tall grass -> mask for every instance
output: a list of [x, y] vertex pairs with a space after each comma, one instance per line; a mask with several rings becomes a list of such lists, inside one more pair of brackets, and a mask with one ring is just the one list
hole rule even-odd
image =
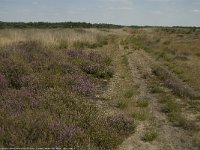
[[64, 48], [74, 48], [74, 44], [78, 42], [83, 44], [80, 48], [84, 48], [84, 44], [88, 47], [91, 48], [95, 48], [99, 46], [102, 46], [107, 44], [106, 34], [102, 34], [99, 30], [95, 29], [79, 29], [74, 30], [70, 29], [23, 29], [3, 29], [5, 30], [0, 30], [0, 47], [5, 46], [14, 43], [18, 42], [31, 41], [40, 41], [45, 47]]

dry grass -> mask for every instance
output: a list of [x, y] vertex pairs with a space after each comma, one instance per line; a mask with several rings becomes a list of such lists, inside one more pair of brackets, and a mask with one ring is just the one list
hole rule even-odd
[[[5, 47], [20, 42], [24, 43], [32, 41], [36, 41], [45, 50], [44, 55], [46, 58], [46, 53], [50, 55], [49, 58], [55, 60], [52, 62], [57, 62], [57, 67], [52, 63], [50, 68], [54, 67], [55, 76], [51, 76], [56, 80], [48, 80], [46, 84], [49, 86], [55, 86], [56, 91], [51, 93], [61, 92], [56, 86], [63, 82], [56, 82], [62, 79], [57, 78], [60, 76], [59, 68], [61, 70], [60, 64], [57, 59], [57, 54], [60, 62], [63, 57], [61, 49], [74, 49], [93, 50], [97, 51], [101, 54], [105, 54], [111, 57], [105, 64], [111, 65], [114, 70], [114, 76], [109, 83], [113, 83], [108, 87], [108, 95], [100, 98], [112, 109], [113, 105], [117, 111], [122, 112], [127, 116], [131, 116], [134, 122], [148, 121], [151, 116], [149, 113], [149, 105], [151, 105], [147, 99], [137, 100], [138, 92], [138, 85], [135, 85], [133, 77], [130, 70], [127, 56], [135, 51], [133, 50], [143, 48], [147, 51], [173, 73], [173, 75], [166, 70], [155, 67], [157, 75], [161, 77], [176, 94], [183, 97], [193, 97], [193, 92], [189, 85], [185, 87], [184, 81], [189, 84], [194, 88], [198, 90], [200, 86], [200, 80], [198, 80], [200, 75], [199, 46], [200, 39], [198, 30], [194, 32], [189, 33], [185, 31], [181, 33], [177, 31], [172, 33], [157, 29], [144, 29], [134, 30], [127, 28], [125, 29], [110, 29], [106, 30], [94, 29], [10, 29], [0, 30], [0, 48]], [[94, 135], [93, 141], [97, 147], [102, 147], [110, 149], [120, 143], [124, 136], [119, 136], [123, 130], [123, 132], [129, 129], [129, 120], [117, 116], [113, 116], [110, 123], [103, 119], [106, 126], [110, 125], [116, 132], [108, 136], [112, 131], [109, 131], [100, 124], [96, 125], [94, 120], [90, 120], [94, 131], [90, 133]], [[169, 100], [162, 101], [163, 110], [172, 122], [190, 129], [185, 119], [180, 116], [181, 112], [178, 108], [180, 105]], [[89, 65], [85, 62], [81, 67], [82, 75], [87, 74], [87, 77], [92, 78], [103, 77], [95, 72], [91, 72]], [[153, 141], [157, 136], [156, 132], [152, 131], [146, 132], [146, 133], [142, 139], [145, 141]], [[163, 89], [156, 85], [151, 85], [151, 92], [156, 94], [161, 97], [163, 93]], [[11, 59], [16, 59], [18, 67], [24, 67], [18, 59], [21, 59], [21, 56], [17, 57], [14, 53]], [[91, 111], [87, 106], [84, 108], [77, 103], [77, 110], [79, 106], [88, 111], [83, 121], [87, 122], [87, 118]], [[79, 67], [80, 62], [75, 58], [74, 60], [69, 57], [70, 61]], [[4, 85], [2, 87], [7, 84], [4, 80], [4, 76], [0, 76], [1, 80], [0, 85]], [[42, 63], [43, 59], [39, 59], [44, 68], [51, 62], [49, 61]], [[96, 109], [95, 115], [105, 117], [104, 114], [100, 114]], [[77, 80], [77, 85], [81, 81], [87, 83], [85, 77], [84, 80]], [[45, 97], [48, 100], [49, 92], [47, 89]], [[123, 50], [119, 50], [119, 45], [120, 41], [123, 48]], [[120, 128], [127, 124], [128, 124], [128, 128]], [[45, 78], [49, 76], [45, 71], [44, 73]], [[88, 100], [88, 96], [83, 98], [82, 100]], [[83, 93], [90, 91], [81, 91], [82, 89], [78, 90]], [[101, 70], [97, 69], [97, 71], [106, 71], [101, 68]], [[56, 53], [54, 57], [50, 54]], [[114, 142], [110, 144], [107, 142], [109, 141]], [[53, 108], [58, 109], [53, 104]], [[70, 67], [70, 64], [64, 67]], [[106, 82], [109, 80], [103, 78]], [[25, 71], [29, 71], [26, 67]], [[4, 57], [4, 52], [1, 53]], [[84, 59], [80, 61], [87, 61]], [[77, 70], [75, 68], [72, 72]], [[116, 124], [119, 120], [120, 123]], [[25, 66], [27, 64], [23, 62]], [[86, 122], [84, 125], [88, 125]], [[132, 126], [130, 128], [132, 131]], [[88, 130], [88, 135], [90, 134]]]
[[199, 46], [200, 40], [200, 30], [198, 29], [194, 30], [190, 29], [158, 29], [147, 28], [145, 29], [131, 30], [132, 34], [131, 36], [127, 36], [127, 39], [122, 41], [126, 45], [127, 45], [132, 48], [142, 48], [148, 52], [159, 61], [169, 67], [170, 70], [176, 74], [181, 80], [185, 81], [191, 86], [198, 90], [200, 90], [200, 80], [198, 80], [200, 75], [200, 63], [199, 58], [200, 44]]
[[100, 31], [96, 29], [3, 29], [5, 30], [0, 30], [0, 47], [5, 46], [13, 43], [29, 41], [38, 41], [42, 43], [45, 47], [66, 48], [73, 48], [73, 44], [78, 41], [80, 42], [89, 43], [98, 43], [103, 37], [104, 39], [107, 34], [106, 32]]

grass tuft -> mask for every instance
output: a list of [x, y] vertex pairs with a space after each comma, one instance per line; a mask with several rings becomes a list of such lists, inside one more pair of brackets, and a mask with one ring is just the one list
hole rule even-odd
[[151, 142], [155, 140], [157, 138], [158, 134], [157, 133], [152, 131], [149, 131], [145, 133], [141, 139], [146, 142]]
[[130, 89], [126, 91], [124, 95], [125, 98], [131, 98], [134, 94], [134, 93], [133, 89]]
[[138, 100], [137, 103], [138, 108], [139, 107], [143, 107], [144, 109], [144, 107], [148, 107], [148, 101], [146, 100]]

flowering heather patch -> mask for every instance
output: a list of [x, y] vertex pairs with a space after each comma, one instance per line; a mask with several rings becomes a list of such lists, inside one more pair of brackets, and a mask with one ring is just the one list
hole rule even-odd
[[103, 59], [101, 55], [94, 51], [93, 51], [89, 53], [88, 56], [91, 61], [99, 63], [103, 60], [101, 59]]
[[37, 107], [38, 106], [38, 102], [28, 90], [24, 89], [17, 90], [13, 89], [9, 89], [11, 90], [7, 90], [7, 91], [3, 96], [3, 101], [0, 102], [1, 104], [0, 106], [4, 108], [6, 111], [13, 112], [21, 112], [25, 110], [27, 108], [33, 109]]
[[[93, 97], [95, 94], [97, 86], [103, 81], [98, 78], [107, 77], [108, 68], [109, 66], [104, 62], [104, 58], [96, 52], [88, 52], [81, 50], [77, 50], [59, 51], [43, 47], [36, 42], [26, 42], [6, 48], [5, 51], [0, 51], [0, 125], [0, 132], [3, 130], [3, 135], [0, 133], [0, 142], [2, 147], [33, 147], [37, 146], [44, 147], [70, 147], [82, 149], [86, 149], [89, 137], [95, 137], [89, 141], [100, 149], [111, 149], [120, 143], [120, 133], [116, 132], [113, 128], [108, 125], [105, 118], [98, 118], [98, 111], [95, 105], [91, 104], [91, 101], [87, 101], [88, 97]], [[101, 124], [98, 123], [100, 119]]]
[[156, 67], [154, 70], [155, 75], [156, 75], [163, 80], [164, 84], [173, 90], [175, 94], [179, 95], [181, 97], [189, 97], [191, 98], [196, 97], [196, 91], [189, 86], [187, 85], [182, 81], [178, 78], [172, 73], [166, 69], [162, 67]]
[[0, 74], [0, 92], [3, 88], [4, 90], [8, 85], [8, 83], [4, 75]]
[[82, 50], [78, 50], [74, 49], [75, 50], [67, 50], [66, 54], [71, 57], [78, 58], [84, 58], [90, 60], [94, 62], [98, 62], [97, 63], [101, 62], [103, 58], [102, 57], [101, 55], [94, 51], [90, 52], [91, 53], [86, 53], [86, 52]]
[[97, 64], [82, 64], [81, 67], [83, 70], [84, 71], [88, 74], [93, 74], [97, 73], [98, 69], [99, 69], [99, 65]]
[[72, 63], [66, 63], [68, 64], [63, 64], [62, 66], [63, 70], [62, 68], [63, 72], [64, 73], [68, 73], [74, 75], [75, 74], [79, 74], [80, 72], [80, 70], [77, 65], [76, 65]]
[[81, 65], [82, 70], [88, 74], [92, 74], [94, 77], [101, 78], [111, 78], [113, 74], [113, 70], [111, 68], [107, 67], [104, 65], [95, 64], [91, 63], [90, 64], [88, 63], [84, 64]]
[[79, 144], [80, 140], [84, 141], [84, 139], [83, 139], [85, 135], [84, 134], [83, 130], [82, 129], [78, 127], [65, 125], [60, 123], [61, 122], [50, 122], [48, 126], [49, 130], [53, 133], [54, 137], [53, 136], [56, 147], [57, 146], [67, 146], [65, 145], [70, 146], [79, 146], [76, 144]]
[[73, 87], [76, 91], [77, 89], [77, 91], [85, 96], [93, 96], [95, 93], [95, 87], [93, 83], [88, 79], [85, 77], [77, 76], [79, 77], [75, 77], [75, 83]]
[[12, 54], [15, 56], [11, 56], [10, 58], [4, 58], [1, 60], [0, 61], [0, 71], [4, 74], [7, 79], [9, 83], [9, 87], [16, 88], [16, 89], [20, 89], [21, 87], [21, 77], [24, 75], [26, 75], [32, 72], [32, 70], [29, 65], [24, 62], [24, 60], [17, 56], [14, 55], [16, 54]]
[[66, 54], [71, 57], [78, 58], [82, 58], [87, 57], [87, 54], [82, 50], [67, 50]]
[[133, 131], [135, 127], [135, 125], [133, 119], [129, 117], [122, 115], [117, 115], [115, 116], [111, 116], [107, 118], [107, 121], [110, 126], [115, 129], [119, 132], [125, 134], [127, 134]]
[[34, 93], [35, 93], [40, 90], [41, 90], [42, 86], [40, 83], [40, 81], [38, 77], [34, 75], [26, 75], [28, 76], [23, 76], [21, 77], [22, 85], [23, 87], [27, 87], [26, 88]]
[[[62, 128], [61, 129], [59, 133], [58, 140], [59, 141], [63, 144], [60, 145], [68, 145], [79, 146], [74, 144], [79, 144], [80, 139], [81, 138], [79, 137], [84, 138], [83, 136], [83, 132], [80, 128], [72, 126], [65, 126]], [[82, 141], [84, 141], [83, 139]]]

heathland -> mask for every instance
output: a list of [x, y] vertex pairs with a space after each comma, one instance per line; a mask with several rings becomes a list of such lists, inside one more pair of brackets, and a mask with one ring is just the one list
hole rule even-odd
[[82, 28], [34, 28], [30, 27], [24, 28], [22, 23], [22, 28], [8, 27], [0, 30], [0, 147], [8, 148], [17, 147], [30, 147], [34, 148], [45, 147], [55, 147], [83, 149], [139, 149], [143, 150], [150, 149], [200, 149], [200, 28], [185, 28], [175, 27], [171, 28], [153, 27], [126, 27], [107, 25], [106, 28], [93, 26]]

